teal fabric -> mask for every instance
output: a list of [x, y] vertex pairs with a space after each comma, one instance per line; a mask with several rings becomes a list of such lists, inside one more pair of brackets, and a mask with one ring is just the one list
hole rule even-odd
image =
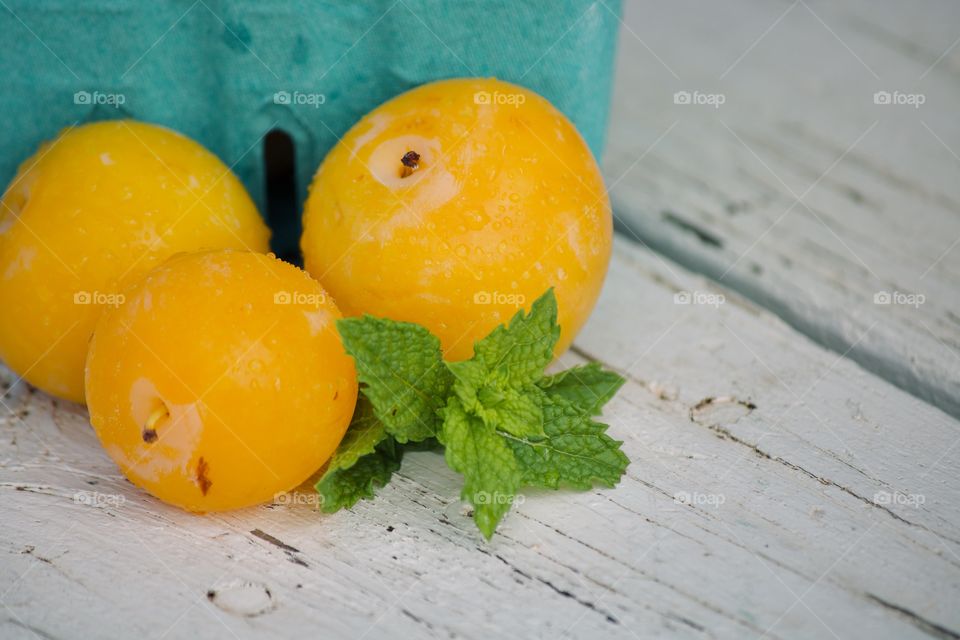
[[[7, 83], [0, 96], [3, 124], [0, 182], [7, 184], [22, 161], [65, 126], [94, 120], [131, 117], [172, 127], [202, 142], [235, 170], [263, 211], [264, 196], [263, 135], [273, 126], [292, 135], [296, 152], [296, 198], [301, 206], [311, 177], [327, 151], [363, 114], [394, 95], [430, 80], [462, 76], [493, 76], [528, 86], [546, 97], [573, 120], [598, 158], [604, 143], [620, 0], [369, 0], [361, 2], [321, 0], [7, 0], [0, 10], [0, 30], [6, 37], [0, 52], [0, 73]], [[297, 228], [279, 229], [281, 244], [296, 243]], [[282, 91], [302, 104], [285, 104]]]

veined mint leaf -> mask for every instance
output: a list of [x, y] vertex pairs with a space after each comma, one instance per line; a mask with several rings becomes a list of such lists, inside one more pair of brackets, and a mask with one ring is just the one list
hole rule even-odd
[[369, 400], [361, 396], [358, 400], [354, 415], [346, 433], [330, 460], [328, 466], [328, 470], [346, 469], [354, 465], [358, 459], [366, 455], [374, 453], [376, 446], [383, 440], [388, 437], [384, 424], [375, 416], [372, 406]]
[[475, 360], [449, 364], [457, 379], [454, 384], [454, 390], [466, 413], [479, 417], [487, 425], [520, 437], [538, 438], [543, 436], [543, 421], [542, 400], [544, 393], [538, 386], [531, 384], [522, 384], [510, 385], [504, 377], [488, 371], [482, 362]]
[[452, 376], [442, 360], [439, 340], [423, 327], [415, 324], [365, 316], [338, 320], [337, 326], [346, 350], [355, 360], [363, 394], [371, 401], [375, 414], [383, 423], [388, 433], [399, 442], [417, 441], [436, 436], [441, 424], [436, 411], [444, 406], [452, 382]]
[[556, 299], [551, 288], [533, 303], [529, 315], [520, 310], [507, 326], [502, 325], [474, 345], [474, 357], [468, 361], [448, 364], [449, 368], [455, 377], [454, 389], [466, 412], [481, 418], [486, 425], [519, 437], [528, 438], [543, 437], [542, 394], [535, 383], [543, 377], [543, 370], [552, 360], [554, 347], [559, 336]]
[[474, 344], [474, 359], [482, 363], [489, 372], [496, 372], [511, 384], [534, 383], [542, 377], [544, 368], [553, 360], [553, 351], [561, 330], [557, 322], [557, 304], [552, 288], [532, 303], [530, 314], [525, 314], [522, 308], [515, 314], [508, 325], [502, 325], [493, 330], [488, 336]]
[[374, 498], [374, 489], [387, 485], [394, 471], [399, 469], [402, 456], [402, 448], [389, 436], [376, 447], [374, 452], [358, 458], [353, 465], [347, 468], [328, 470], [315, 486], [322, 499], [321, 509], [325, 512], [334, 512], [340, 509], [352, 507], [358, 500]]
[[492, 536], [498, 523], [511, 507], [521, 480], [518, 464], [511, 449], [502, 436], [480, 419], [466, 413], [457, 397], [451, 397], [443, 412], [444, 420], [440, 438], [446, 448], [445, 453], [446, 461], [450, 467], [464, 476], [464, 486], [461, 493], [461, 498], [471, 503], [474, 509], [474, 519], [479, 529], [488, 540]]
[[547, 392], [544, 408], [544, 428], [546, 439], [538, 441], [503, 435], [521, 468], [523, 485], [557, 488], [562, 484], [576, 489], [588, 489], [596, 483], [609, 487], [615, 486], [630, 462], [620, 448], [622, 442], [612, 439], [605, 433], [607, 426], [591, 419], [590, 410], [577, 406], [556, 393]]
[[393, 472], [399, 468], [402, 451], [386, 430], [385, 425], [375, 416], [370, 400], [360, 397], [349, 427], [343, 439], [331, 458], [325, 472], [315, 487], [322, 500], [321, 506], [323, 511], [332, 512], [353, 506], [360, 498], [373, 498], [375, 488], [384, 486], [389, 480]]
[[519, 436], [533, 438], [540, 438], [544, 436], [543, 391], [533, 384], [519, 389], [511, 387], [504, 388], [498, 395], [500, 399], [496, 404], [481, 404], [478, 414], [484, 422], [502, 431]]
[[615, 372], [603, 369], [598, 363], [592, 363], [568, 369], [557, 374], [543, 378], [538, 384], [541, 388], [549, 391], [551, 395], [560, 397], [579, 407], [590, 415], [599, 415], [604, 404], [611, 399], [624, 383], [625, 379]]

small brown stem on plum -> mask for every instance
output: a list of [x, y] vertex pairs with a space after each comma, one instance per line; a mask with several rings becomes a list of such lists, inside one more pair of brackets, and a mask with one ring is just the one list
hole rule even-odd
[[170, 416], [169, 411], [163, 402], [151, 413], [143, 427], [142, 436], [144, 442], [151, 443], [155, 442], [158, 438], [156, 428], [160, 421]]
[[411, 150], [404, 154], [401, 160], [402, 167], [401, 172], [401, 177], [405, 178], [411, 175], [419, 168], [420, 154]]

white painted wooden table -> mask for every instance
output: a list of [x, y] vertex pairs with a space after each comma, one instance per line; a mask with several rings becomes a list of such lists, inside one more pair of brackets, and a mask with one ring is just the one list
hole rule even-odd
[[[0, 638], [302, 638], [576, 637], [581, 638], [958, 638], [960, 634], [960, 299], [956, 291], [960, 266], [960, 121], [960, 8], [949, 2], [732, 2], [627, 3], [606, 171], [621, 231], [604, 294], [588, 326], [561, 365], [599, 359], [630, 378], [605, 415], [633, 462], [619, 488], [581, 493], [545, 492], [517, 506], [491, 543], [483, 542], [458, 500], [459, 480], [434, 453], [411, 454], [401, 475], [375, 500], [334, 515], [319, 515], [310, 504], [277, 504], [224, 515], [196, 517], [163, 505], [127, 483], [99, 447], [82, 408], [54, 400], [15, 381], [7, 371], [0, 434]], [[922, 106], [873, 104], [876, 90], [926, 96]], [[874, 304], [874, 294], [890, 292], [893, 304]], [[674, 92], [690, 92], [691, 104], [674, 103]]]

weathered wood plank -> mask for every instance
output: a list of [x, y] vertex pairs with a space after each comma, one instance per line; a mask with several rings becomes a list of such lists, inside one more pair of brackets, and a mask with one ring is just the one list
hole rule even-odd
[[[954, 114], [960, 101], [960, 48], [955, 27], [960, 17], [957, 3], [925, 2], [908, 6], [895, 2], [765, 2], [738, 0], [732, 3], [679, 2], [662, 5], [627, 3], [606, 169], [620, 226], [657, 250], [757, 301], [812, 338], [956, 416], [960, 416], [960, 221], [960, 124]], [[678, 91], [723, 96], [720, 106], [673, 103]], [[877, 91], [923, 98], [920, 106], [873, 103]]]
[[[565, 365], [590, 357], [605, 360], [630, 375], [628, 386], [610, 405], [607, 418], [634, 462], [620, 487], [611, 491], [540, 493], [518, 506], [491, 543], [483, 543], [459, 502], [457, 478], [436, 454], [413, 454], [401, 477], [374, 501], [328, 517], [306, 504], [277, 505], [200, 518], [160, 504], [123, 480], [94, 440], [83, 410], [17, 386], [4, 401], [11, 409], [0, 422], [0, 592], [4, 606], [0, 632], [4, 637], [72, 637], [78, 635], [168, 637], [286, 637], [312, 632], [328, 637], [690, 637], [957, 637], [960, 617], [955, 608], [959, 582], [957, 424], [953, 419], [811, 343], [766, 312], [729, 295], [719, 307], [673, 304], [677, 291], [722, 293], [702, 280], [620, 240], [600, 305]], [[876, 491], [898, 491], [923, 504], [873, 504]]]

